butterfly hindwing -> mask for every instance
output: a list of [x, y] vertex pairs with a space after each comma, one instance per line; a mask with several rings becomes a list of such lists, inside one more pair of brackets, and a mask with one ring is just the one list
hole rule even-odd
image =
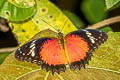
[[[80, 69], [81, 66], [85, 67], [85, 64], [88, 64], [88, 61], [91, 60], [91, 56], [93, 55], [92, 52], [100, 45], [106, 41], [108, 37], [106, 33], [102, 31], [94, 29], [81, 29], [70, 33], [67, 35], [66, 35], [65, 39], [66, 37], [66, 43], [68, 53], [68, 54], [70, 58], [73, 62], [70, 62], [70, 69], [71, 69], [75, 70], [73, 69], [78, 68]], [[78, 57], [78, 55], [80, 56], [81, 54], [81, 57]], [[69, 46], [67, 46], [67, 45], [71, 45]], [[72, 59], [71, 57], [72, 55]]]
[[42, 68], [46, 68], [47, 71], [51, 70], [53, 74], [55, 72], [60, 73], [60, 71], [63, 71], [64, 72], [66, 68], [65, 64], [64, 66], [65, 62], [63, 59], [64, 59], [64, 55], [62, 55], [63, 51], [62, 53], [62, 49], [58, 43], [56, 38], [49, 38], [45, 37], [47, 38], [41, 38], [33, 40], [23, 45], [19, 48], [17, 49], [15, 54], [15, 58], [21, 61], [26, 61], [30, 62], [35, 63], [42, 66]]

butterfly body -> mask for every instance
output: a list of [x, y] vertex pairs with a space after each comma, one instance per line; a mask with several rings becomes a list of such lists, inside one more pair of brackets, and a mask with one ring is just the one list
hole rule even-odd
[[65, 36], [60, 32], [59, 31], [58, 36], [57, 38], [53, 37], [44, 37], [33, 40], [25, 44], [16, 50], [15, 57], [17, 59], [21, 61], [26, 61], [30, 62], [35, 63], [42, 66], [42, 68], [46, 68], [47, 71], [51, 70], [53, 74], [55, 72], [60, 73], [60, 71], [63, 71], [63, 73], [66, 69], [66, 65], [69, 65], [70, 69], [72, 69], [73, 70], [77, 68], [80, 69], [82, 65], [84, 68], [86, 63], [87, 65], [88, 63], [88, 61], [91, 60], [92, 52], [100, 45], [106, 41], [108, 36], [107, 35], [105, 32], [99, 30], [89, 29], [83, 29], [75, 31], [74, 31], [70, 33]]
[[61, 48], [65, 49], [65, 45], [64, 47], [65, 41], [63, 33], [59, 32], [58, 35], [58, 43], [63, 47]]

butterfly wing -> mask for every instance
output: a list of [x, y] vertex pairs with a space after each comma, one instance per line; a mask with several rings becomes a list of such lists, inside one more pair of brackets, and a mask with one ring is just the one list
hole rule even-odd
[[36, 39], [29, 42], [25, 44], [16, 50], [15, 54], [15, 58], [21, 61], [25, 61], [23, 60], [30, 62], [35, 63], [42, 66], [42, 68], [46, 68], [47, 71], [50, 70], [54, 73], [55, 72], [61, 73], [59, 72], [61, 71], [65, 71], [66, 68], [64, 64], [66, 63], [65, 58], [63, 52], [64, 54], [64, 50], [61, 47], [57, 41], [57, 39], [55, 38], [38, 38], [40, 39]]
[[82, 29], [69, 33], [70, 34], [66, 35], [65, 40], [66, 38], [66, 50], [68, 54], [69, 58], [70, 68], [74, 70], [75, 68], [79, 68], [80, 70], [81, 66], [85, 67], [85, 64], [88, 63], [89, 60], [91, 59], [92, 53], [96, 48], [99, 48], [97, 47], [106, 41], [108, 37], [106, 33], [102, 31], [94, 29]]

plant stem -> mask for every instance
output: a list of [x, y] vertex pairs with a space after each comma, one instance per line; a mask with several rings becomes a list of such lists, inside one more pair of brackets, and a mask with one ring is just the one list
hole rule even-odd
[[117, 17], [113, 17], [102, 21], [92, 25], [87, 27], [87, 29], [95, 29], [103, 27], [114, 23], [120, 22], [120, 16], [115, 16]]
[[0, 49], [0, 53], [9, 52], [15, 51], [14, 50], [18, 47], [12, 47], [8, 48], [2, 48]]

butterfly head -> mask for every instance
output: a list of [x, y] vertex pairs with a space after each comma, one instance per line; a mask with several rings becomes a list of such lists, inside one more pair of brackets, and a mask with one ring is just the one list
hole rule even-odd
[[63, 35], [63, 33], [59, 31], [58, 32], [58, 37], [64, 36]]

